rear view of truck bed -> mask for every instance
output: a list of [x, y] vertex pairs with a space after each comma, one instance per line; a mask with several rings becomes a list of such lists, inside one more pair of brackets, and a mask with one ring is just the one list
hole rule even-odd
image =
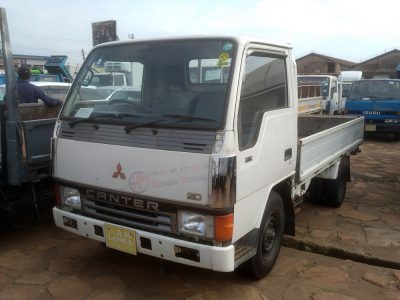
[[364, 121], [364, 117], [348, 116], [315, 116], [303, 115], [298, 118], [298, 155], [296, 171], [296, 182], [301, 183], [310, 179], [324, 170], [344, 155], [348, 154], [356, 150], [361, 143], [363, 139]]

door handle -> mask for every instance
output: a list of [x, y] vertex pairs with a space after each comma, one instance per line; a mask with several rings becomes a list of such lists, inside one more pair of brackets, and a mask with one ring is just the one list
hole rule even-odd
[[292, 158], [292, 148], [288, 148], [290, 149], [286, 149], [284, 153], [284, 161], [286, 161]]

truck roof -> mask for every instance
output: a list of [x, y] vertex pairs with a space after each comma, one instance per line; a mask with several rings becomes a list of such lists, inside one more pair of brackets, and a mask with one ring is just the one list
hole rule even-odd
[[342, 71], [339, 76], [338, 78], [342, 81], [345, 82], [351, 82], [356, 80], [360, 80], [362, 77], [362, 71]]
[[175, 41], [190, 40], [196, 40], [219, 39], [228, 39], [236, 41], [239, 44], [244, 45], [250, 43], [256, 43], [280, 47], [288, 49], [293, 49], [289, 44], [287, 44], [276, 42], [266, 39], [254, 37], [241, 36], [219, 35], [194, 35], [192, 36], [182, 36], [164, 37], [154, 38], [138, 39], [125, 41], [109, 42], [97, 45], [93, 48], [105, 47], [113, 45], [122, 44], [129, 44], [146, 42], [165, 41], [170, 41], [177, 40]]

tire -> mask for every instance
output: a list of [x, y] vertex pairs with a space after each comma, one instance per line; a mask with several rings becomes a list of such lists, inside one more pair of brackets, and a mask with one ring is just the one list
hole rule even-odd
[[249, 261], [250, 273], [255, 279], [260, 279], [267, 275], [272, 270], [277, 258], [281, 247], [284, 230], [285, 218], [284, 205], [279, 194], [273, 191], [272, 191], [267, 203], [259, 232], [257, 242], [257, 251], [255, 256]]
[[341, 206], [345, 197], [346, 190], [347, 184], [347, 168], [346, 164], [341, 163], [338, 171], [338, 175], [336, 179], [332, 180], [324, 179], [322, 203], [326, 206], [333, 207], [337, 208]]
[[310, 184], [308, 191], [308, 196], [307, 198], [312, 204], [319, 205], [323, 204], [323, 194], [324, 180], [320, 178], [313, 178]]

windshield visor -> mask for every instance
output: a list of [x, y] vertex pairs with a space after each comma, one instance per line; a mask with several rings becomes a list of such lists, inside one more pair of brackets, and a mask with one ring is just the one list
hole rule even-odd
[[[109, 45], [94, 49], [87, 59], [74, 83], [61, 115], [65, 119], [85, 119], [81, 121], [134, 124], [150, 124], [157, 127], [179, 127], [205, 129], [219, 129], [223, 127], [227, 94], [232, 73], [231, 67], [236, 50], [235, 42], [228, 40], [218, 40], [157, 41], [137, 43]], [[102, 115], [106, 116], [121, 116], [110, 118], [98, 117]], [[158, 120], [155, 124], [152, 120]]]

